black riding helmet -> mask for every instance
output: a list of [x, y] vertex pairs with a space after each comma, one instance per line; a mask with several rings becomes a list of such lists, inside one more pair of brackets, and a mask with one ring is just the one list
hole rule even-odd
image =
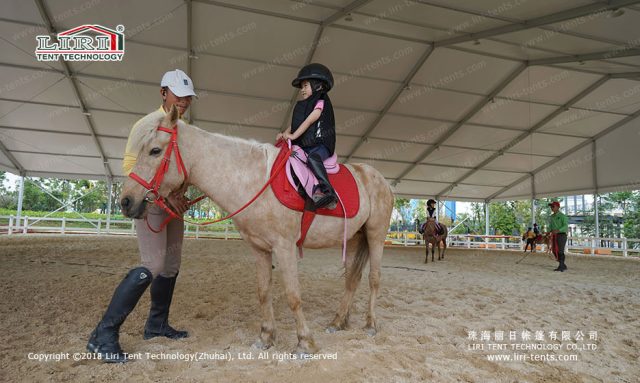
[[297, 88], [301, 88], [301, 82], [304, 80], [318, 80], [323, 82], [327, 87], [326, 91], [328, 92], [333, 86], [334, 82], [332, 74], [330, 70], [325, 66], [321, 64], [317, 63], [312, 63], [303, 67], [299, 72], [296, 78], [292, 82], [292, 86]]
[[431, 204], [435, 204], [437, 202], [435, 201], [436, 200], [430, 199], [427, 201], [427, 205], [430, 206]]

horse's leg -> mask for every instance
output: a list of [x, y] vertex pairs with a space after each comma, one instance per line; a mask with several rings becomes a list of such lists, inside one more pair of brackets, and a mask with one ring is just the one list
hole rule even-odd
[[426, 248], [425, 253], [426, 254], [425, 259], [425, 264], [428, 263], [429, 247], [429, 243], [430, 243], [426, 237], [425, 238], [425, 244]]
[[262, 317], [260, 337], [253, 346], [260, 349], [268, 349], [274, 345], [275, 337], [275, 322], [272, 301], [271, 287], [272, 271], [272, 252], [255, 249], [256, 259], [257, 280], [258, 294]]
[[380, 283], [380, 276], [381, 264], [384, 247], [384, 240], [379, 240], [386, 236], [375, 233], [373, 230], [367, 230], [367, 238], [370, 264], [369, 277], [370, 294], [369, 305], [365, 328], [364, 329], [370, 336], [374, 336], [377, 332], [377, 323], [375, 313], [376, 300], [378, 295]]
[[296, 349], [296, 353], [303, 354], [311, 354], [318, 351], [310, 331], [307, 325], [302, 309], [302, 302], [298, 277], [297, 256], [294, 245], [292, 243], [291, 246], [283, 247], [274, 250], [276, 255], [283, 280], [288, 303], [290, 308], [294, 315], [296, 322], [296, 327], [298, 339], [298, 344]]
[[435, 248], [437, 246], [438, 246], [437, 240], [436, 242], [432, 242], [432, 247], [431, 252], [432, 258], [432, 262], [434, 262]]
[[446, 236], [445, 236], [442, 241], [443, 242], [442, 259], [443, 261], [444, 259], [445, 254], [447, 247], [447, 245]]
[[359, 246], [366, 246], [366, 242], [360, 243], [365, 240], [364, 234], [358, 231], [347, 243], [347, 253], [345, 269], [345, 291], [335, 317], [331, 324], [327, 327], [326, 331], [330, 333], [346, 329], [348, 325], [349, 313], [351, 307], [354, 294], [360, 282], [362, 274], [362, 268], [356, 267], [355, 256]]

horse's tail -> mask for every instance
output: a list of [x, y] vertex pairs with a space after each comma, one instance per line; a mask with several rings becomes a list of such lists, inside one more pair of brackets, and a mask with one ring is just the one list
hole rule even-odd
[[362, 274], [362, 272], [367, 263], [369, 259], [369, 248], [366, 233], [362, 232], [357, 234], [360, 236], [352, 267], [350, 271], [348, 269], [346, 276], [348, 280], [348, 283], [356, 282], [356, 283], [360, 281]]

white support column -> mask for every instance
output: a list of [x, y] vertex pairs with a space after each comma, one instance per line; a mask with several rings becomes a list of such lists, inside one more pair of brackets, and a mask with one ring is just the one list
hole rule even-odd
[[107, 180], [107, 195], [108, 197], [106, 213], [107, 213], [106, 222], [106, 232], [109, 233], [110, 229], [111, 214], [112, 204], [112, 192], [113, 180], [110, 176]]
[[16, 229], [19, 229], [21, 221], [21, 217], [23, 204], [24, 192], [24, 180], [25, 176], [21, 174], [19, 185], [19, 192], [17, 210], [16, 221]]
[[487, 235], [488, 236], [490, 232], [489, 229], [490, 218], [489, 215], [489, 202], [487, 201], [485, 201], [485, 235]]
[[599, 216], [599, 196], [596, 191], [596, 194], [594, 194], [594, 203], [595, 223], [595, 237], [598, 238], [600, 237]]
[[535, 225], [536, 221], [535, 217], [536, 213], [535, 204], [535, 199], [532, 198], [531, 203], [531, 224], [532, 228], [534, 223]]
[[599, 214], [599, 205], [598, 184], [597, 163], [597, 159], [596, 152], [597, 154], [596, 142], [594, 139], [592, 142], [592, 155], [593, 161], [592, 166], [594, 190], [595, 190], [594, 195], [594, 202], [595, 224], [595, 237], [598, 238], [600, 237]]
[[435, 216], [437, 221], [441, 220], [440, 219], [439, 213], [440, 211], [440, 200], [438, 199], [436, 199], [436, 207]]
[[535, 174], [532, 173], [531, 178], [531, 190], [532, 188], [531, 195], [531, 222], [532, 228], [534, 223], [536, 223], [536, 219], [535, 215], [536, 211], [535, 206], [536, 193], [535, 188]]

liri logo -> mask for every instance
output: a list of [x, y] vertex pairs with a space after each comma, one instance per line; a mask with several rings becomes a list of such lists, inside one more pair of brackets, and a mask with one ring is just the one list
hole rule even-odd
[[58, 42], [51, 42], [51, 37], [47, 35], [42, 35], [36, 36], [37, 42], [37, 48], [35, 52], [38, 61], [58, 61], [61, 57], [63, 61], [121, 61], [124, 54], [124, 26], [118, 25], [115, 30], [110, 29], [99, 25], [83, 25], [57, 34], [57, 38]]

